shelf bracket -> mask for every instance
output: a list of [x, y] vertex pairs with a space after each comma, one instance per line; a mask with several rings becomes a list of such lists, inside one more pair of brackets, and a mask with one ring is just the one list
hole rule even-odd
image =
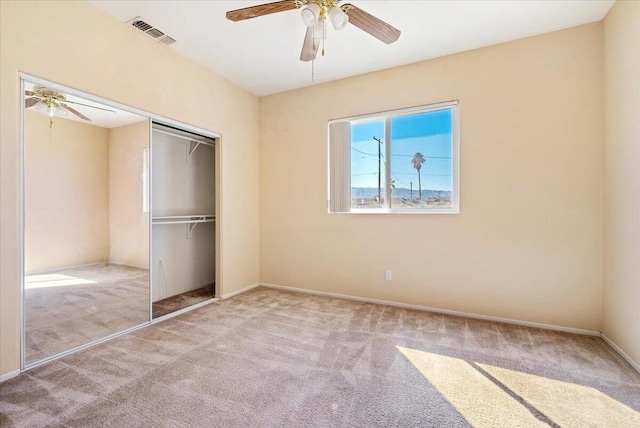
[[201, 144], [200, 142], [194, 141], [190, 141], [190, 145], [189, 150], [187, 156], [187, 164], [191, 164], [192, 162], [192, 157], [195, 152], [197, 149]]
[[[187, 226], [187, 231], [186, 235], [187, 239], [192, 239], [193, 237], [193, 232], [198, 225], [200, 223], [196, 222], [192, 222], [194, 223], [189, 223], [185, 226]], [[205, 217], [199, 217], [198, 220], [205, 220]]]

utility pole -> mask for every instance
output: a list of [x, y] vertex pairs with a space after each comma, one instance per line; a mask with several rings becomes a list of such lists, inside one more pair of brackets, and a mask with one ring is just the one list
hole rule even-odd
[[410, 185], [410, 198], [412, 201], [413, 197], [412, 182], [411, 180]]
[[381, 139], [374, 137], [373, 138], [374, 140], [378, 142], [378, 156], [379, 160], [378, 181], [378, 202], [380, 206], [381, 204], [381, 146], [383, 143]]

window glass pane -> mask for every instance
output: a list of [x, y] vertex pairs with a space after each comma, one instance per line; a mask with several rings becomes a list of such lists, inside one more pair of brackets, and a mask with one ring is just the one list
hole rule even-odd
[[406, 209], [417, 208], [428, 209], [449, 208], [453, 206], [452, 201], [453, 179], [452, 175], [453, 167], [452, 153], [453, 149], [452, 120], [452, 109], [442, 110], [391, 118], [391, 180], [392, 196], [391, 207]]
[[352, 123], [351, 128], [351, 209], [366, 209], [386, 207], [385, 197], [386, 193], [385, 179], [385, 148], [384, 144], [385, 128], [384, 120], [356, 123]]

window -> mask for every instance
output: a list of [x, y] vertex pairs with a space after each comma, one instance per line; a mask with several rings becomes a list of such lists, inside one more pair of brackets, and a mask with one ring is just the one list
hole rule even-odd
[[357, 117], [334, 120], [329, 123], [329, 212], [376, 212], [459, 213], [458, 187], [458, 102], [450, 102]]

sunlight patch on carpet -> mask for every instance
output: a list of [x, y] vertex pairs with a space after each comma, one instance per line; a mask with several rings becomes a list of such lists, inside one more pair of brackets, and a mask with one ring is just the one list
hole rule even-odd
[[397, 348], [412, 364], [450, 403], [473, 427], [519, 427], [552, 426], [572, 427], [595, 426], [620, 427], [640, 426], [640, 413], [623, 404], [594, 388], [489, 365], [477, 363], [442, 355], [398, 346]]
[[460, 359], [398, 346], [397, 348], [416, 368], [449, 402], [471, 425], [477, 428], [488, 427], [548, 427], [548, 425], [539, 420], [528, 410], [465, 361]]
[[96, 281], [60, 274], [44, 274], [40, 275], [29, 275], [25, 276], [25, 282], [24, 289], [33, 289], [55, 287], [76, 285], [91, 284], [97, 283]]
[[610, 427], [640, 427], [640, 414], [634, 410], [594, 388], [512, 370], [478, 363], [480, 367], [538, 409], [563, 427], [603, 426]]

